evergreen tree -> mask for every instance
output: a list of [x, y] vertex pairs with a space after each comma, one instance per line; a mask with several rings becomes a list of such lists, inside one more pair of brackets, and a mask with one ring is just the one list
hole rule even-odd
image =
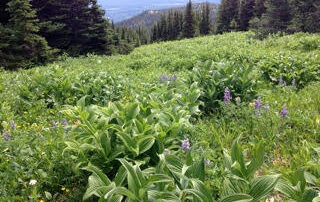
[[106, 54], [111, 55], [113, 52], [113, 46], [112, 37], [114, 29], [112, 29], [112, 27], [104, 17], [105, 16], [105, 12], [101, 9], [96, 0], [90, 0], [88, 13], [89, 17], [88, 26], [83, 34], [86, 41], [83, 45], [83, 49], [82, 49], [80, 54], [93, 53], [102, 54]]
[[189, 1], [186, 7], [184, 19], [183, 34], [183, 36], [187, 38], [191, 38], [194, 37], [195, 33], [195, 24], [194, 15], [193, 11], [192, 4], [191, 0], [189, 0]]
[[320, 32], [320, 18], [319, 14], [320, 6], [320, 0], [291, 0], [290, 2], [292, 10], [292, 15], [293, 17], [290, 28], [291, 26], [292, 31], [313, 32]]
[[10, 0], [1, 0], [0, 3], [0, 24], [5, 25], [8, 23], [10, 17], [8, 12], [6, 11], [7, 5], [9, 1]]
[[255, 17], [260, 18], [261, 18], [261, 16], [265, 13], [266, 9], [265, 4], [265, 0], [256, 0], [255, 3]]
[[237, 29], [238, 25], [239, 1], [240, 0], [222, 0], [221, 4], [219, 8], [217, 22], [217, 33], [221, 33], [230, 31], [233, 29]]
[[85, 54], [89, 52], [92, 52], [100, 54], [110, 54], [112, 49], [109, 44], [112, 42], [113, 29], [104, 17], [105, 13], [100, 7], [95, 0], [49, 0], [45, 1], [41, 0], [32, 0], [32, 4], [38, 10], [38, 17], [41, 23], [41, 27], [40, 34], [46, 38], [50, 46], [61, 50], [67, 52], [71, 55], [75, 56], [81, 54]]
[[262, 29], [264, 32], [271, 33], [275, 33], [279, 31], [283, 32], [287, 31], [287, 28], [290, 22], [290, 9], [289, 5], [288, 0], [266, 0], [265, 4], [267, 9], [265, 14], [263, 14], [262, 19]]
[[5, 7], [6, 16], [10, 16], [9, 17], [6, 24], [0, 26], [0, 48], [1, 46], [0, 57], [1, 65], [10, 69], [21, 68], [19, 67], [26, 68], [33, 64], [38, 64], [46, 62], [52, 55], [52, 51], [47, 44], [46, 40], [42, 37], [38, 35], [39, 28], [37, 25], [36, 12], [32, 8], [29, 0], [10, 0]]
[[255, 0], [242, 0], [240, 5], [239, 22], [239, 29], [242, 31], [247, 31], [249, 26], [249, 22], [254, 16], [255, 9], [254, 11], [255, 5]]
[[210, 21], [210, 6], [208, 2], [206, 2], [206, 3], [202, 5], [202, 12], [201, 12], [202, 14], [200, 26], [200, 34], [205, 35], [209, 34], [210, 32], [210, 26], [211, 28]]
[[160, 39], [165, 40], [167, 40], [167, 21], [165, 16], [163, 15], [162, 14], [160, 21], [160, 26], [159, 24], [160, 28], [159, 26], [160, 29], [157, 31], [159, 31], [159, 35]]

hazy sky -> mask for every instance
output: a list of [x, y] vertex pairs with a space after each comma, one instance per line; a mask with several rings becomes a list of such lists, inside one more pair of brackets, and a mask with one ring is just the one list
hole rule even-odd
[[[98, 0], [98, 1], [103, 7], [106, 11], [108, 17], [115, 21], [120, 21], [124, 19], [129, 18], [140, 13], [141, 12], [145, 10], [152, 9], [159, 9], [171, 7], [176, 6], [180, 6], [184, 5], [189, 1], [187, 0]], [[207, 0], [209, 2], [218, 3], [221, 1], [219, 0]], [[194, 3], [199, 2], [205, 2], [206, 0], [193, 0]]]

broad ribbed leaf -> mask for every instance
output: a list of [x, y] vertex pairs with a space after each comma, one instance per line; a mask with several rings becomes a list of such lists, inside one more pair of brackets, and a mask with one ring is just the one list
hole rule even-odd
[[155, 138], [151, 135], [147, 135], [149, 136], [144, 136], [143, 138], [139, 139], [137, 143], [139, 148], [139, 154], [141, 154], [149, 150], [153, 145], [155, 141]]
[[220, 202], [249, 202], [253, 200], [252, 196], [245, 194], [235, 194], [228, 196], [219, 201]]
[[275, 189], [283, 194], [289, 198], [293, 199], [297, 199], [298, 196], [296, 191], [295, 190], [291, 185], [291, 183], [282, 179], [280, 179], [277, 184], [275, 188]]
[[196, 178], [202, 181], [206, 180], [205, 179], [205, 172], [204, 159], [202, 158], [201, 160], [197, 161], [194, 162], [189, 168], [187, 172], [188, 176], [191, 176], [192, 178]]
[[107, 186], [111, 184], [111, 182], [107, 176], [97, 167], [93, 165], [90, 163], [89, 162], [88, 166], [87, 166], [82, 169], [90, 172], [91, 172], [99, 178], [99, 180], [100, 180]]
[[142, 188], [142, 183], [140, 178], [139, 180], [138, 173], [137, 175], [136, 171], [132, 165], [124, 159], [119, 159], [119, 160], [126, 170], [127, 171], [127, 175], [129, 190], [130, 190], [134, 192], [134, 194], [138, 195], [139, 193], [139, 189]]
[[127, 172], [125, 168], [123, 167], [125, 166], [121, 166], [118, 171], [113, 181], [117, 186], [121, 186], [122, 184], [125, 180], [127, 176]]
[[127, 189], [123, 187], [115, 187], [107, 193], [104, 197], [104, 198], [108, 200], [107, 201], [111, 200], [114, 195], [126, 196], [127, 197], [131, 199], [132, 200], [137, 200], [137, 198], [134, 193], [133, 193]]
[[151, 185], [157, 183], [172, 183], [173, 180], [169, 177], [167, 175], [159, 174], [155, 174], [151, 175], [148, 179], [148, 185]]
[[253, 176], [256, 171], [262, 166], [264, 158], [264, 147], [262, 143], [263, 142], [259, 142], [256, 146], [254, 150], [254, 154], [253, 159], [250, 163], [248, 167], [248, 175]]
[[206, 187], [202, 181], [196, 179], [192, 179], [191, 181], [193, 186], [193, 190], [194, 189], [200, 192], [207, 198], [208, 202], [213, 202], [215, 201], [212, 195], [211, 194], [210, 189], [209, 191], [207, 187]]
[[232, 148], [231, 149], [231, 156], [232, 162], [236, 162], [235, 161], [239, 163], [240, 165], [241, 170], [240, 171], [242, 174], [243, 175], [238, 177], [246, 177], [246, 170], [245, 165], [244, 158], [240, 144], [239, 145], [238, 140], [236, 140], [233, 144]]
[[131, 105], [130, 103], [126, 110], [125, 113], [126, 111], [126, 120], [129, 121], [135, 118], [139, 113], [140, 109], [138, 104], [136, 103], [132, 103]]
[[254, 199], [254, 201], [259, 201], [267, 197], [274, 189], [279, 179], [279, 175], [275, 175], [271, 176], [263, 176], [255, 178], [250, 184], [250, 188], [249, 195], [253, 197]]
[[305, 191], [302, 197], [301, 202], [303, 201], [304, 202], [313, 202], [313, 199], [317, 197], [318, 195], [317, 191], [310, 189], [309, 189]]

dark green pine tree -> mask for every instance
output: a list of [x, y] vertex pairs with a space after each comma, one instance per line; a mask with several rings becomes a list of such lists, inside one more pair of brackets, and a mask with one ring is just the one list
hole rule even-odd
[[89, 12], [88, 25], [88, 26], [85, 31], [84, 34], [86, 42], [84, 43], [83, 44], [82, 54], [91, 53], [104, 54], [111, 55], [113, 52], [113, 43], [112, 38], [114, 30], [107, 20], [104, 18], [105, 14], [104, 10], [101, 9], [96, 0], [90, 0], [88, 14]]
[[71, 18], [73, 14], [71, 13], [72, 7], [71, 1], [61, 0], [45, 0], [47, 1], [39, 0], [32, 0], [31, 2], [33, 7], [37, 10], [37, 16], [40, 21], [40, 35], [45, 37], [51, 47], [64, 51], [68, 49], [71, 44], [72, 39], [72, 27], [68, 25], [73, 22]]
[[1, 0], [0, 3], [0, 24], [4, 25], [8, 23], [10, 16], [8, 12], [6, 11], [7, 5], [10, 0]]
[[237, 29], [239, 20], [238, 18], [239, 10], [239, 0], [222, 0], [221, 4], [219, 8], [217, 22], [217, 30], [216, 32], [220, 34], [226, 32], [236, 29]]
[[173, 22], [174, 20], [173, 24], [174, 30], [173, 28], [173, 33], [174, 39], [177, 39], [179, 36], [182, 30], [181, 23], [181, 13], [177, 11], [174, 12]]
[[68, 53], [73, 56], [75, 56], [92, 52], [99, 54], [110, 54], [112, 49], [110, 45], [112, 42], [112, 38], [107, 38], [113, 35], [111, 26], [104, 17], [104, 12], [97, 3], [96, 0], [49, 0], [45, 1], [41, 0], [32, 0], [32, 4], [37, 11], [41, 24], [41, 28], [40, 32], [47, 40], [50, 46], [61, 50]]
[[294, 31], [311, 32], [320, 32], [320, 0], [291, 0], [290, 3], [292, 9], [291, 12], [293, 17], [290, 28]]
[[189, 1], [186, 7], [184, 19], [183, 32], [183, 36], [187, 38], [191, 38], [195, 36], [195, 24], [194, 15], [193, 11], [192, 4], [191, 0], [189, 0]]
[[202, 9], [201, 14], [202, 14], [201, 18], [200, 27], [200, 34], [203, 35], [208, 35], [210, 32], [211, 23], [210, 22], [210, 5], [207, 1], [206, 3], [202, 5]]
[[168, 40], [174, 40], [175, 38], [175, 30], [176, 28], [174, 26], [174, 16], [172, 11], [170, 11], [167, 17], [167, 21], [168, 33]]
[[255, 0], [242, 0], [240, 5], [239, 20], [239, 30], [242, 31], [247, 31], [249, 27], [249, 23], [252, 18], [254, 17], [255, 9]]
[[266, 9], [265, 4], [265, 0], [255, 0], [255, 17], [260, 18], [261, 18], [261, 16], [265, 13]]
[[263, 14], [262, 19], [262, 28], [263, 32], [271, 33], [282, 32], [286, 32], [291, 19], [290, 14], [290, 9], [289, 5], [288, 0], [266, 0], [265, 4], [267, 9], [266, 10], [265, 14]]
[[0, 45], [1, 49], [0, 56], [1, 65], [5, 67], [10, 69], [21, 68], [27, 68], [34, 64], [40, 64], [45, 62], [52, 57], [52, 51], [47, 44], [46, 40], [42, 37], [38, 35], [39, 28], [37, 25], [38, 21], [36, 17], [36, 12], [32, 8], [29, 0], [10, 0], [5, 7], [6, 16], [9, 16], [7, 23], [1, 26], [0, 31], [0, 35], [5, 35], [0, 37]]
[[165, 16], [163, 14], [161, 17], [159, 26], [161, 26], [158, 28], [161, 28], [157, 31], [159, 31], [159, 36], [161, 40], [167, 40], [168, 37], [167, 32], [168, 34], [167, 27], [168, 29], [167, 24], [167, 20]]

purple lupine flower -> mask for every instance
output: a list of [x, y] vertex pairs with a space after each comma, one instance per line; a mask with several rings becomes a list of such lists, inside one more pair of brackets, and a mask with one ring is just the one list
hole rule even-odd
[[260, 97], [259, 98], [255, 100], [254, 105], [255, 109], [259, 110], [260, 109], [262, 105], [262, 101]]
[[165, 148], [163, 153], [166, 155], [169, 155], [171, 153], [169, 149], [166, 148], [166, 150]]
[[177, 75], [175, 74], [171, 76], [170, 75], [169, 81], [173, 81], [177, 80]]
[[206, 166], [210, 167], [211, 163], [211, 162], [208, 158], [206, 161], [205, 159], [205, 164]]
[[167, 75], [162, 75], [160, 78], [161, 83], [162, 82], [167, 81], [169, 81], [169, 79]]
[[62, 125], [65, 127], [69, 126], [68, 125], [68, 121], [64, 118], [63, 120], [62, 118]]
[[229, 87], [225, 88], [224, 97], [224, 103], [226, 104], [230, 102], [232, 98], [231, 96], [231, 92], [229, 88], [227, 88]]
[[58, 127], [58, 123], [54, 121], [52, 123], [52, 127], [55, 131]]
[[241, 99], [242, 98], [238, 97], [235, 99], [237, 104], [239, 105], [241, 103]]
[[280, 114], [282, 118], [283, 116], [283, 118], [288, 116], [288, 114], [289, 114], [286, 106], [285, 104], [282, 108]]
[[186, 140], [183, 140], [181, 145], [182, 149], [182, 150], [186, 152], [186, 151], [190, 151], [191, 150], [190, 143], [189, 139], [184, 139]]
[[3, 136], [3, 137], [5, 141], [9, 141], [10, 139], [9, 131], [5, 130], [4, 129]]
[[13, 130], [15, 130], [17, 126], [15, 122], [12, 120], [10, 123], [10, 128]]

